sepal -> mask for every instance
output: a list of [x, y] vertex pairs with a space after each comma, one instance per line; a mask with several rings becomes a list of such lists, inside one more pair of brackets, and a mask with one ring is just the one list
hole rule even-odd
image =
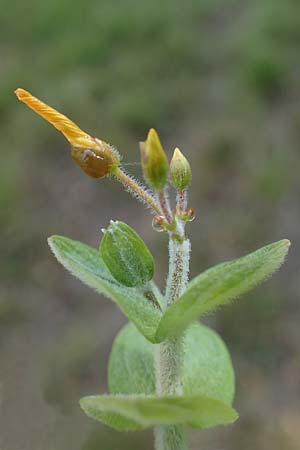
[[153, 278], [154, 272], [154, 260], [150, 251], [144, 242], [136, 232], [124, 222], [118, 221], [111, 221], [109, 227], [104, 231], [104, 235], [100, 244], [100, 253], [106, 265], [109, 269], [111, 273], [118, 282], [128, 287], [140, 287], [144, 286]]

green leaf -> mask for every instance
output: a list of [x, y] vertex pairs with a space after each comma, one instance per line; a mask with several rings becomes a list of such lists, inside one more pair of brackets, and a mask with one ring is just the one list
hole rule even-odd
[[233, 299], [246, 292], [268, 277], [282, 265], [291, 243], [287, 240], [282, 240], [266, 246], [242, 258], [220, 264], [206, 271], [195, 278], [190, 282], [186, 291], [174, 304], [169, 307], [163, 316], [159, 325], [156, 336], [157, 342], [160, 342], [170, 336], [181, 332], [191, 323], [203, 315], [213, 310], [218, 306], [227, 303]]
[[190, 396], [199, 394], [218, 399], [231, 406], [234, 398], [235, 388], [235, 377], [230, 355], [225, 344], [219, 335], [213, 330], [208, 327], [197, 323], [195, 323], [187, 329], [185, 336], [185, 352], [183, 368], [183, 391], [185, 395]]
[[122, 285], [115, 280], [106, 266], [98, 250], [90, 247], [80, 242], [61, 236], [52, 236], [48, 240], [51, 249], [60, 263], [76, 277], [86, 284], [102, 294], [106, 295], [116, 302], [125, 315], [132, 321], [143, 335], [148, 339], [153, 342], [155, 341], [155, 334], [161, 315], [160, 309], [144, 295], [142, 290], [137, 288], [130, 288]]
[[[186, 332], [184, 337], [185, 351], [182, 371], [183, 389], [183, 394], [188, 396], [201, 395], [216, 398], [231, 406], [234, 394], [234, 373], [228, 351], [224, 343], [217, 333], [202, 324], [194, 323]], [[137, 330], [133, 324], [126, 324], [118, 334], [114, 342], [109, 361], [108, 373], [109, 393], [114, 394], [136, 395], [140, 394], [151, 395], [155, 394], [154, 354], [155, 346], [145, 339]]]
[[[186, 397], [172, 396], [161, 397], [147, 396], [114, 396], [104, 395], [102, 396], [93, 396], [85, 397], [80, 400], [80, 404], [85, 413], [90, 417], [98, 421], [101, 421], [118, 430], [132, 430], [151, 427], [162, 424], [180, 424], [200, 428], [207, 428], [218, 425], [224, 425], [234, 422], [238, 417], [237, 412], [233, 409], [219, 400], [203, 396]], [[127, 426], [130, 428], [124, 428], [124, 423], [117, 420], [121, 417], [127, 419]]]
[[109, 392], [112, 394], [123, 394], [127, 395], [134, 394], [155, 395], [155, 389], [154, 351], [155, 346], [143, 337], [132, 323], [127, 323], [121, 330], [116, 337], [113, 344], [112, 350], [109, 357], [108, 372], [108, 380]]

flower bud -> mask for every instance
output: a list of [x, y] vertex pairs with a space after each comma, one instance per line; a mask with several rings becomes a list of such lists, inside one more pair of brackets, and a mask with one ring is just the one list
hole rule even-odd
[[158, 191], [162, 191], [165, 186], [167, 182], [168, 170], [168, 161], [164, 150], [162, 146], [158, 135], [156, 131], [152, 128], [149, 132], [146, 141], [140, 143], [141, 158], [141, 162], [144, 176], [148, 184], [152, 187]]
[[96, 178], [101, 178], [113, 172], [119, 164], [120, 160], [117, 152], [113, 149], [105, 142], [95, 138], [83, 131], [73, 122], [67, 117], [34, 96], [25, 90], [18, 88], [15, 93], [20, 101], [21, 101], [50, 123], [64, 135], [71, 145], [71, 155], [77, 164], [89, 175]]
[[153, 278], [154, 272], [154, 262], [153, 257], [145, 243], [134, 230], [124, 223], [119, 221], [114, 222], [112, 220], [110, 226], [104, 231], [104, 235], [100, 244], [100, 252], [104, 261], [114, 278], [120, 283], [129, 287], [140, 287], [145, 285]]
[[175, 148], [173, 156], [170, 165], [170, 176], [172, 185], [178, 190], [182, 190], [186, 188], [189, 184], [191, 180], [191, 169], [190, 165], [188, 161], [179, 149], [180, 148]]

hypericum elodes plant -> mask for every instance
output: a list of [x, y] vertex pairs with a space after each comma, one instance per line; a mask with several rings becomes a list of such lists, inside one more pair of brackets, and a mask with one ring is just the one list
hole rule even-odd
[[[23, 89], [16, 89], [17, 97], [62, 132], [71, 145], [71, 156], [88, 175], [96, 178], [113, 177], [122, 182], [127, 190], [147, 205], [155, 215], [153, 219], [153, 228], [169, 235], [169, 268], [165, 292], [162, 293], [153, 280], [154, 270], [154, 259], [143, 240], [126, 224], [119, 221], [111, 222], [104, 233], [99, 250], [62, 236], [49, 237], [49, 244], [55, 256], [70, 272], [84, 283], [112, 299], [120, 308], [130, 321], [118, 334], [113, 345], [108, 368], [108, 383], [110, 394], [86, 396], [79, 403], [87, 415], [117, 430], [132, 431], [154, 426], [156, 450], [187, 450], [185, 427], [205, 428], [233, 423], [239, 415], [231, 406], [234, 398], [234, 374], [229, 353], [222, 339], [211, 329], [199, 323], [197, 319], [244, 293], [271, 275], [283, 262], [291, 243], [286, 239], [273, 243], [237, 260], [223, 263], [207, 270], [188, 282], [190, 247], [190, 242], [185, 235], [185, 224], [194, 219], [194, 210], [188, 207], [188, 189], [191, 179], [191, 165], [177, 147], [174, 153], [170, 166], [156, 131], [151, 128], [145, 142], [140, 143], [141, 159], [144, 177], [151, 190], [139, 183], [122, 169], [119, 153], [108, 144], [83, 132], [76, 124]], [[176, 207], [172, 210], [167, 193], [168, 177], [176, 192]]]

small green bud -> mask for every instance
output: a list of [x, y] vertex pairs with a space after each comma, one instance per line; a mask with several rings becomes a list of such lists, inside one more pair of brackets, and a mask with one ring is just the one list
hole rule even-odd
[[134, 230], [124, 223], [119, 221], [114, 222], [112, 220], [110, 226], [104, 231], [104, 235], [100, 244], [100, 252], [104, 261], [111, 273], [118, 282], [129, 287], [140, 287], [145, 285], [153, 278], [154, 272], [154, 262], [153, 257], [145, 243]]
[[188, 161], [179, 149], [180, 148], [175, 148], [173, 156], [170, 165], [170, 176], [172, 184], [176, 189], [182, 190], [186, 188], [189, 184], [191, 180], [191, 169], [190, 165]]
[[162, 191], [167, 183], [168, 171], [168, 162], [167, 157], [164, 150], [162, 146], [158, 135], [156, 131], [152, 128], [149, 132], [146, 141], [140, 143], [141, 158], [141, 162], [144, 176], [148, 184], [152, 187], [158, 191]]

